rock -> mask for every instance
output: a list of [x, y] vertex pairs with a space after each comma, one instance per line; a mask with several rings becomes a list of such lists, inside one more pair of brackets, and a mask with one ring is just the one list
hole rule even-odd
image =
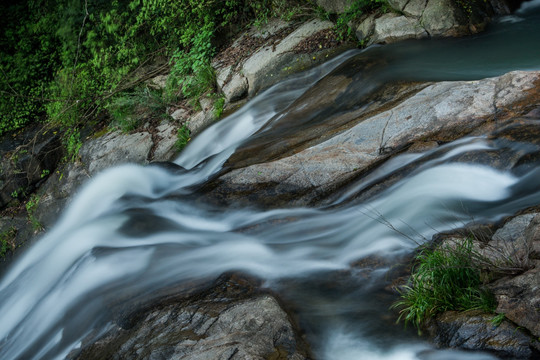
[[226, 102], [228, 103], [237, 101], [243, 98], [247, 95], [249, 86], [247, 79], [243, 75], [239, 74], [234, 74], [229, 82], [223, 86], [222, 90], [225, 97]]
[[170, 115], [176, 121], [183, 121], [188, 118], [188, 111], [184, 109], [181, 108], [176, 110]]
[[371, 35], [370, 43], [391, 43], [407, 39], [419, 39], [428, 37], [428, 33], [426, 31], [416, 20], [403, 16], [399, 16], [390, 12], [376, 19], [374, 24], [373, 35]]
[[[136, 315], [135, 320], [128, 321], [127, 325], [115, 326], [97, 341], [83, 347], [79, 354], [72, 353], [68, 358], [85, 359], [190, 359], [194, 360], [211, 359], [283, 359], [300, 360], [309, 358], [307, 346], [297, 332], [289, 317], [280, 306], [274, 297], [268, 294], [251, 293], [246, 296], [243, 286], [232, 279], [225, 281], [219, 280], [215, 287], [205, 294], [192, 296], [184, 300], [164, 302]], [[225, 294], [218, 292], [219, 288], [227, 289]]]
[[354, 2], [354, 0], [317, 0], [316, 2], [318, 6], [322, 7], [325, 10], [330, 13], [335, 13], [340, 14], [346, 12], [351, 6]]
[[165, 123], [157, 127], [157, 136], [159, 140], [156, 146], [155, 144], [152, 160], [155, 161], [170, 161], [177, 155], [178, 151], [176, 146], [177, 136], [178, 131], [177, 127], [169, 123]]
[[452, 0], [390, 0], [389, 4], [396, 12], [384, 14], [375, 13], [362, 20], [356, 27], [356, 34], [358, 39], [369, 45], [376, 43], [389, 43], [406, 39], [415, 39], [427, 37], [436, 37], [461, 36], [476, 33], [482, 31], [493, 16], [509, 14], [511, 8], [516, 8], [505, 0], [497, 0], [468, 3], [457, 2]]
[[135, 163], [144, 164], [148, 162], [149, 153], [153, 145], [152, 137], [150, 133], [146, 132], [139, 132], [131, 134], [124, 134], [120, 131], [115, 131], [98, 138], [86, 142], [80, 149], [79, 154], [83, 163], [87, 166], [89, 174], [93, 175], [99, 171], [112, 166], [124, 163]]
[[153, 88], [158, 90], [162, 90], [165, 89], [167, 85], [168, 75], [159, 75], [149, 80], [148, 85]]
[[355, 33], [357, 37], [360, 41], [366, 42], [366, 46], [368, 43], [369, 39], [372, 35], [374, 31], [375, 25], [375, 15], [373, 14], [365, 18], [357, 27], [355, 31]]
[[479, 253], [489, 259], [492, 263], [504, 268], [508, 271], [522, 272], [531, 268], [532, 264], [529, 258], [529, 254], [532, 244], [525, 234], [531, 222], [537, 214], [526, 214], [514, 217], [495, 232], [491, 239], [486, 246], [481, 246], [478, 250]]
[[497, 312], [505, 314], [506, 317], [516, 324], [525, 328], [531, 332], [535, 337], [540, 338], [540, 268], [534, 268], [519, 276], [503, 278], [490, 285], [490, 288], [493, 292], [497, 300]]
[[[441, 82], [429, 86], [386, 111], [363, 119], [360, 114], [340, 114], [354, 123], [353, 118], [360, 116], [362, 120], [352, 127], [322, 142], [291, 155], [286, 143], [281, 144], [283, 157], [270, 162], [256, 164], [233, 170], [219, 178], [215, 194], [233, 194], [237, 191], [244, 194], [247, 189], [256, 187], [262, 203], [269, 205], [277, 202], [277, 196], [283, 197], [284, 201], [292, 201], [289, 205], [305, 205], [349, 181], [362, 172], [391, 155], [403, 150], [416, 141], [449, 141], [469, 133], [496, 114], [502, 119], [505, 111], [514, 112], [521, 107], [517, 102], [533, 103], [538, 96], [540, 73], [518, 71], [499, 77], [475, 81]], [[320, 90], [321, 94], [326, 94], [326, 101], [334, 101], [344, 90], [340, 90], [328, 79], [331, 88]], [[231, 165], [243, 161], [233, 155]], [[274, 154], [279, 154], [277, 147]]]
[[468, 33], [468, 28], [469, 19], [462, 9], [456, 3], [451, 0], [432, 0], [427, 2], [427, 4], [422, 14], [421, 21], [425, 29], [431, 37], [440, 36], [460, 36]]
[[428, 0], [412, 0], [408, 2], [403, 10], [403, 13], [407, 16], [418, 18], [420, 18], [424, 12]]
[[534, 359], [538, 354], [532, 343], [533, 339], [507, 320], [503, 320], [498, 326], [493, 323], [494, 315], [486, 314], [479, 311], [459, 312], [449, 311], [437, 316], [427, 326], [427, 331], [432, 337], [436, 345], [443, 347], [461, 348], [468, 350], [480, 350], [492, 352], [496, 355], [506, 359]]
[[205, 113], [204, 111], [200, 111], [189, 119], [186, 124], [187, 128], [190, 130], [191, 136], [194, 136], [202, 131], [212, 124], [215, 120], [215, 115], [210, 112]]
[[159, 125], [153, 132], [143, 131], [130, 134], [126, 134], [119, 131], [112, 132], [95, 139], [90, 139], [83, 144], [79, 152], [81, 161], [67, 164], [61, 169], [52, 173], [40, 190], [40, 200], [36, 212], [36, 217], [46, 229], [52, 226], [58, 219], [64, 208], [81, 185], [101, 171], [109, 167], [126, 163], [148, 164], [150, 160], [157, 161], [169, 161], [178, 153], [175, 145], [177, 137], [177, 128], [172, 124], [166, 124]]
[[290, 34], [275, 46], [266, 46], [260, 49], [244, 63], [241, 71], [246, 78], [249, 85], [249, 96], [253, 96], [263, 89], [281, 80], [292, 72], [306, 69], [327, 60], [326, 54], [330, 51], [323, 51], [319, 52], [315, 55], [300, 56], [294, 53], [293, 49], [303, 41], [321, 31], [329, 29], [335, 25], [329, 21], [313, 20], [302, 25]]
[[410, 0], [388, 0], [388, 5], [393, 9], [399, 12], [402, 12], [405, 7]]

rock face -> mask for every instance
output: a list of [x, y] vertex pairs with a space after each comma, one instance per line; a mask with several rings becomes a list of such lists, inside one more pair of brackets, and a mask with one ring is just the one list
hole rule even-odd
[[221, 278], [213, 288], [201, 295], [196, 295], [180, 301], [164, 303], [137, 315], [137, 320], [124, 327], [116, 326], [96, 342], [83, 348], [79, 354], [73, 354], [71, 358], [84, 359], [188, 359], [193, 360], [212, 359], [284, 359], [299, 360], [309, 358], [309, 352], [306, 345], [298, 334], [288, 315], [283, 311], [275, 298], [268, 294], [255, 294], [246, 288], [243, 280], [233, 278], [227, 279]]
[[[505, 113], [516, 113], [538, 100], [539, 93], [540, 72], [512, 72], [501, 77], [469, 82], [441, 82], [429, 86], [388, 110], [366, 118], [361, 117], [359, 113], [353, 113], [349, 119], [353, 126], [320, 143], [286, 157], [269, 162], [254, 164], [230, 171], [218, 179], [215, 194], [242, 194], [248, 189], [257, 188], [257, 199], [251, 197], [250, 201], [259, 201], [266, 205], [282, 205], [280, 197], [293, 206], [309, 204], [393, 154], [398, 153], [417, 141], [449, 141], [468, 134], [488, 120], [503, 119]], [[325, 90], [330, 100], [333, 88]]]

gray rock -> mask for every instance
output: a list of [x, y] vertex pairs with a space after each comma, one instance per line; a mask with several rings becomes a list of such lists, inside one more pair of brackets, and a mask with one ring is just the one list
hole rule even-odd
[[497, 327], [493, 322], [494, 315], [482, 313], [478, 311], [474, 312], [460, 312], [448, 311], [438, 316], [428, 324], [427, 329], [437, 346], [446, 347], [460, 348], [468, 350], [480, 350], [489, 351], [507, 359], [533, 359], [537, 354], [533, 346], [531, 337], [520, 330], [514, 325], [505, 319]]
[[301, 57], [291, 51], [304, 40], [319, 32], [334, 27], [333, 23], [328, 21], [313, 20], [304, 24], [290, 34], [278, 44], [274, 46], [267, 46], [260, 49], [243, 64], [242, 72], [246, 78], [249, 85], [249, 95], [252, 96], [261, 90], [279, 81], [291, 73], [290, 68], [293, 64], [297, 70], [302, 70], [328, 59], [323, 55], [315, 56], [315, 60], [319, 59], [319, 61], [312, 61], [312, 56]]
[[233, 102], [239, 100], [243, 98], [247, 95], [249, 86], [246, 78], [242, 75], [237, 73], [233, 75], [231, 80], [223, 86], [222, 90], [225, 97], [226, 103]]
[[412, 0], [408, 1], [404, 9], [402, 10], [405, 15], [417, 18], [421, 17], [426, 7], [427, 3], [428, 0]]
[[388, 0], [388, 4], [390, 7], [398, 12], [402, 12], [410, 0]]
[[407, 39], [419, 39], [428, 37], [428, 34], [423, 27], [421, 27], [418, 21], [404, 16], [399, 16], [392, 13], [388, 13], [375, 20], [374, 28], [370, 43], [391, 43]]
[[540, 268], [536, 268], [518, 276], [501, 279], [490, 285], [490, 288], [494, 293], [498, 303], [496, 312], [504, 313], [506, 317], [518, 325], [523, 327], [530, 331], [535, 337], [540, 338]]
[[299, 360], [308, 358], [308, 348], [298, 334], [288, 315], [281, 308], [275, 298], [266, 294], [239, 295], [233, 293], [235, 284], [229, 282], [221, 287], [227, 289], [227, 294], [220, 294], [214, 290], [203, 296], [197, 295], [175, 302], [168, 301], [163, 305], [158, 305], [138, 316], [138, 320], [130, 321], [128, 326], [116, 326], [98, 341], [85, 346], [78, 355], [73, 354], [67, 358], [88, 359], [160, 359], [164, 360], [183, 359], [197, 360], [232, 359], [284, 359]]
[[495, 232], [490, 241], [486, 244], [481, 244], [477, 250], [481, 255], [489, 259], [490, 262], [508, 272], [522, 272], [532, 268], [532, 263], [529, 258], [529, 255], [532, 244], [525, 234], [536, 214], [526, 214], [514, 217]]
[[107, 134], [99, 138], [88, 141], [81, 148], [79, 154], [83, 163], [87, 166], [89, 174], [93, 175], [97, 172], [114, 165], [118, 165], [124, 163], [135, 163], [144, 164], [148, 162], [150, 151], [153, 145], [152, 135], [147, 132], [139, 132], [131, 134], [124, 134], [120, 131], [116, 131]]
[[152, 158], [153, 161], [170, 161], [176, 156], [178, 152], [176, 147], [177, 135], [178, 131], [177, 127], [171, 124], [166, 123], [161, 125], [157, 129], [157, 136], [159, 140], [157, 144], [154, 149], [154, 152]]
[[159, 75], [149, 80], [148, 85], [153, 88], [156, 89], [161, 90], [166, 88], [168, 79], [168, 75]]
[[176, 121], [182, 121], [188, 118], [188, 111], [184, 109], [181, 108], [174, 111], [171, 115], [172, 118]]
[[[261, 191], [261, 196], [271, 199], [270, 193], [290, 196], [292, 203], [300, 204], [323, 195], [340, 184], [347, 182], [360, 172], [379, 161], [419, 140], [425, 141], [436, 140], [440, 137], [449, 140], [458, 138], [470, 132], [483, 123], [490, 117], [509, 107], [521, 97], [522, 101], [533, 94], [526, 91], [534, 88], [540, 76], [540, 72], [512, 72], [504, 76], [476, 81], [442, 82], [427, 87], [391, 109], [362, 120], [357, 125], [323, 142], [292, 155], [270, 162], [253, 165], [231, 171], [220, 178], [222, 188], [233, 193], [235, 188], [244, 189], [263, 184], [269, 188], [268, 193]], [[335, 84], [330, 83], [332, 89], [320, 90], [326, 94], [326, 99], [334, 99]]]
[[375, 17], [374, 13], [363, 20], [357, 27], [355, 31], [355, 33], [358, 39], [365, 42], [372, 36], [375, 28]]
[[189, 119], [186, 124], [187, 127], [190, 131], [192, 136], [194, 136], [202, 131], [209, 126], [215, 121], [215, 117], [213, 113], [209, 112], [205, 113], [204, 111], [200, 111]]
[[430, 36], [459, 36], [467, 33], [469, 19], [459, 7], [456, 3], [451, 0], [429, 0], [421, 17], [421, 23]]

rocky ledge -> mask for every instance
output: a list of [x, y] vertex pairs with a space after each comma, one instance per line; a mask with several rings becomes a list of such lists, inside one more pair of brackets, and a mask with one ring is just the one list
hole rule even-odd
[[175, 298], [164, 300], [148, 309], [140, 309], [120, 321], [96, 342], [92, 342], [73, 352], [68, 358], [73, 359], [217, 359], [222, 360], [233, 359], [280, 359], [301, 360], [310, 358], [309, 348], [299, 333], [294, 321], [280, 306], [274, 297], [257, 289], [251, 280], [235, 275], [223, 275], [210, 288], [182, 299]]

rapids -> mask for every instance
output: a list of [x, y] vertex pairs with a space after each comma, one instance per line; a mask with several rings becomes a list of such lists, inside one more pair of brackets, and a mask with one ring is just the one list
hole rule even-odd
[[[540, 0], [525, 4], [514, 16], [500, 19], [488, 32], [468, 38], [410, 42], [346, 53], [315, 69], [296, 75], [258, 95], [239, 111], [211, 127], [192, 141], [175, 162], [181, 169], [173, 171], [158, 165], [146, 166], [126, 165], [106, 170], [83, 187], [53, 228], [13, 264], [0, 283], [0, 352], [2, 359], [62, 359], [92, 331], [98, 334], [106, 330], [115, 310], [136, 301], [150, 301], [152, 297], [181, 282], [216, 277], [225, 271], [238, 270], [258, 276], [296, 307], [316, 356], [321, 359], [493, 359], [492, 355], [436, 349], [387, 317], [390, 300], [381, 295], [388, 268], [374, 270], [350, 265], [356, 260], [372, 255], [397, 261], [435, 233], [459, 227], [471, 221], [494, 221], [529, 206], [540, 204], [539, 169], [534, 167], [521, 171], [503, 171], [477, 164], [454, 161], [459, 155], [485, 151], [528, 151], [527, 144], [500, 142], [480, 137], [467, 138], [424, 153], [401, 155], [390, 160], [341, 194], [328, 207], [263, 210], [254, 205], [249, 208], [223, 208], [191, 201], [197, 187], [219, 172], [223, 165], [239, 146], [256, 133], [265, 132], [278, 139], [279, 132], [272, 133], [274, 124], [289, 111], [294, 101], [325, 76], [359, 56], [386, 59], [386, 67], [372, 78], [382, 82], [393, 79], [436, 80], [477, 79], [519, 69], [540, 69]], [[354, 194], [371, 184], [381, 181], [401, 167], [419, 163], [412, 173], [373, 198], [362, 202], [354, 200]], [[364, 272], [370, 272], [369, 282], [360, 275]], [[329, 284], [338, 281], [340, 289]]]

